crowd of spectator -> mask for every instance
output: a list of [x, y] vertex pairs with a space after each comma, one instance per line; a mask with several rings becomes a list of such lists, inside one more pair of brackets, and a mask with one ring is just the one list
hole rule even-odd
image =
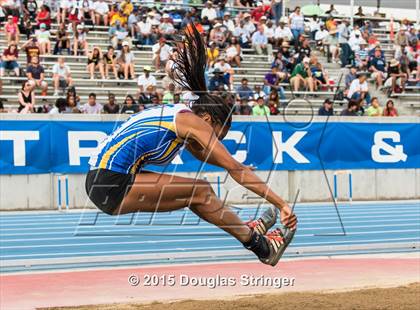
[[[262, 1], [244, 0], [232, 1], [222, 0], [206, 1], [203, 7], [194, 5], [202, 4], [202, 0], [167, 0], [159, 6], [153, 7], [126, 0], [117, 2], [81, 0], [47, 1], [26, 0], [22, 1], [5, 1], [0, 10], [0, 19], [7, 43], [1, 57], [0, 76], [11, 75], [26, 77], [18, 94], [19, 113], [27, 113], [40, 111], [54, 113], [134, 113], [157, 104], [182, 102], [181, 90], [165, 73], [165, 65], [179, 52], [176, 43], [181, 37], [181, 31], [193, 23], [202, 35], [207, 48], [207, 79], [209, 91], [219, 93], [235, 104], [235, 114], [276, 115], [287, 103], [285, 88], [288, 84], [297, 97], [301, 90], [315, 96], [317, 91], [330, 91], [348, 102], [348, 107], [342, 111], [342, 115], [397, 115], [393, 102], [389, 100], [383, 109], [377, 98], [371, 98], [369, 79], [373, 80], [376, 88], [390, 94], [404, 92], [408, 82], [419, 83], [420, 36], [418, 30], [408, 22], [403, 22], [394, 39], [395, 53], [391, 59], [387, 59], [370, 21], [361, 19], [351, 28], [349, 19], [335, 18], [338, 13], [332, 5], [325, 18], [303, 16], [300, 6], [284, 17], [283, 0]], [[115, 95], [109, 92], [106, 104], [97, 103], [95, 93], [90, 93], [87, 103], [81, 103], [70, 67], [65, 62], [65, 55], [87, 56], [86, 70], [90, 79], [137, 80], [138, 91], [127, 96], [121, 106], [117, 103]], [[253, 49], [260, 59], [272, 64], [260, 84], [250, 88], [248, 79], [243, 78], [239, 87], [234, 88], [235, 68], [242, 67], [243, 49]], [[324, 53], [343, 68], [348, 68], [343, 91], [339, 91], [335, 82], [318, 59]], [[142, 72], [135, 72], [135, 55], [131, 50], [151, 45], [152, 55], [151, 66], [145, 66]], [[88, 39], [90, 30], [107, 26], [109, 47], [104, 51]], [[40, 62], [43, 56], [50, 54], [61, 55], [52, 69], [52, 82], [47, 82], [45, 69]], [[36, 88], [42, 97], [51, 94], [58, 98], [54, 107], [36, 105]], [[332, 115], [334, 97], [325, 101], [319, 111], [319, 115]], [[26, 67], [19, 66], [19, 53], [26, 53]], [[249, 7], [249, 10], [229, 10], [229, 4]], [[159, 88], [156, 73], [163, 78]], [[362, 8], [355, 15], [364, 16]]]

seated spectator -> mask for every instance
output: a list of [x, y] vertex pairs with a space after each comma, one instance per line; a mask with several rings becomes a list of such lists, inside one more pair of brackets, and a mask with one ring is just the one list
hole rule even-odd
[[14, 72], [17, 78], [20, 74], [20, 71], [18, 61], [17, 63], [18, 55], [18, 49], [16, 43], [12, 41], [8, 47], [4, 51], [2, 57], [1, 55], [0, 72], [0, 77], [4, 77], [5, 71], [7, 70], [14, 71]]
[[353, 80], [350, 86], [347, 96], [349, 99], [358, 100], [365, 100], [369, 105], [370, 101], [370, 98], [367, 80], [367, 74], [365, 73], [359, 73], [357, 79]]
[[162, 16], [160, 25], [159, 26], [159, 31], [160, 35], [166, 37], [164, 38], [171, 39], [172, 37], [172, 35], [174, 35], [176, 31], [171, 21], [169, 14], [165, 13]]
[[16, 42], [17, 45], [19, 42], [20, 37], [20, 33], [18, 25], [13, 21], [13, 16], [9, 15], [11, 16], [8, 16], [7, 21], [4, 26], [4, 31], [6, 35], [7, 40], [7, 44], [10, 45], [11, 42]]
[[342, 116], [357, 116], [359, 115], [358, 112], [359, 107], [358, 102], [354, 100], [350, 100], [347, 108], [342, 110], [340, 114]]
[[209, 41], [209, 46], [207, 49], [207, 67], [209, 68], [213, 67], [214, 64], [218, 58], [220, 53], [219, 48], [218, 48], [216, 43], [212, 41], [210, 43]]
[[140, 21], [139, 12], [138, 8], [137, 8], [133, 10], [131, 14], [128, 15], [127, 26], [127, 28], [130, 34], [131, 38], [137, 38], [137, 34], [138, 30], [137, 23]]
[[371, 100], [371, 104], [367, 110], [366, 111], [367, 115], [370, 116], [381, 116], [383, 115], [383, 111], [382, 107], [380, 107], [378, 98], [377, 97], [373, 97]]
[[159, 103], [159, 99], [158, 95], [154, 89], [155, 88], [151, 85], [149, 85], [144, 92], [140, 93], [139, 99], [139, 103], [145, 107], [146, 108], [152, 107], [155, 106], [156, 103]]
[[259, 97], [261, 97], [265, 98], [266, 96], [265, 92], [263, 91], [261, 86], [259, 85], [255, 85], [254, 87], [253, 98], [255, 102]]
[[241, 81], [241, 85], [238, 87], [236, 91], [237, 97], [240, 100], [249, 100], [253, 98], [253, 91], [248, 85], [248, 79], [244, 78]]
[[293, 35], [290, 29], [287, 24], [284, 20], [281, 20], [276, 28], [274, 33], [275, 45], [277, 46], [281, 46], [282, 43], [291, 41], [293, 39]]
[[134, 99], [131, 95], [127, 95], [123, 104], [122, 108], [120, 112], [122, 114], [132, 114], [140, 112], [139, 105], [135, 104]]
[[[245, 22], [244, 20], [240, 20], [236, 26], [234, 32], [233, 31], [233, 36], [239, 38], [239, 41], [242, 48], [248, 48], [250, 47], [251, 37], [251, 32], [249, 32], [249, 30], [245, 28]], [[251, 25], [255, 28], [254, 24], [251, 21]]]
[[385, 87], [391, 88], [391, 92], [405, 92], [405, 87], [408, 77], [407, 73], [403, 72], [399, 61], [395, 59], [392, 59], [388, 67], [388, 78], [385, 83]]
[[110, 27], [108, 33], [111, 44], [112, 45], [114, 49], [118, 49], [121, 45], [124, 40], [125, 42], [127, 38], [129, 34], [129, 33], [125, 26], [121, 25], [120, 21], [116, 21], [113, 26]]
[[137, 24], [138, 31], [137, 34], [137, 39], [139, 44], [144, 45], [151, 45], [155, 44], [156, 40], [156, 34], [153, 33], [152, 24], [150, 20], [148, 19], [146, 15], [142, 15], [141, 19]]
[[76, 98], [74, 95], [68, 94], [66, 100], [66, 110], [62, 113], [81, 113], [80, 109], [81, 109], [76, 100]]
[[167, 90], [165, 90], [162, 99], [162, 104], [174, 104], [175, 90], [175, 85], [174, 83], [170, 83]]
[[225, 84], [230, 88], [233, 83], [233, 76], [234, 72], [231, 66], [226, 62], [225, 58], [221, 57], [220, 56], [218, 60], [214, 65], [214, 69], [218, 69], [223, 72], [223, 76], [225, 80]]
[[335, 8], [333, 4], [331, 4], [329, 10], [328, 10], [324, 13], [327, 15], [335, 16], [339, 14], [337, 10]]
[[118, 52], [117, 56], [116, 61], [119, 66], [119, 72], [123, 73], [124, 78], [125, 80], [132, 79], [135, 77], [134, 66], [134, 55], [130, 50], [130, 48], [128, 42], [124, 41], [122, 44], [122, 50]]
[[323, 86], [329, 87], [329, 79], [328, 72], [324, 69], [323, 65], [319, 62], [318, 57], [314, 55], [313, 54], [310, 58], [310, 70], [311, 70], [314, 83], [314, 89], [317, 90], [321, 88]]
[[93, 7], [94, 2], [91, 0], [82, 0], [81, 3], [80, 5], [79, 3], [80, 14], [84, 20], [89, 20], [90, 23], [93, 24], [95, 23], [95, 18], [94, 5]]
[[346, 89], [349, 89], [351, 84], [357, 77], [357, 68], [356, 66], [352, 66], [350, 69], [349, 73], [345, 76], [345, 85]]
[[101, 104], [96, 102], [96, 94], [94, 93], [90, 93], [89, 96], [88, 102], [81, 106], [80, 111], [81, 109], [81, 113], [88, 114], [98, 114], [102, 113], [103, 107]]
[[228, 47], [227, 47], [225, 52], [226, 54], [226, 60], [231, 66], [235, 65], [240, 68], [242, 59], [241, 54], [241, 48], [239, 43], [235, 37], [233, 37], [230, 42]]
[[28, 66], [26, 71], [27, 79], [28, 77], [28, 82], [31, 86], [33, 91], [36, 87], [40, 87], [42, 90], [41, 96], [45, 96], [47, 95], [48, 85], [46, 81], [45, 80], [45, 72], [43, 66], [39, 64], [39, 58], [37, 57], [32, 57], [31, 62]]
[[40, 30], [36, 31], [35, 34], [39, 43], [40, 50], [41, 54], [51, 54], [51, 43], [50, 39], [51, 35], [49, 31], [49, 30], [46, 29], [47, 26], [45, 24], [41, 24], [40, 26]]
[[118, 104], [116, 103], [115, 96], [115, 95], [111, 93], [109, 94], [108, 95], [108, 103], [103, 106], [103, 112], [107, 114], [116, 114], [118, 113], [120, 108]]
[[210, 92], [211, 91], [214, 91], [226, 89], [224, 88], [227, 87], [226, 79], [224, 78], [223, 73], [219, 68], [217, 68], [213, 70], [213, 77], [210, 79], [208, 88]]
[[19, 105], [18, 109], [18, 113], [30, 113], [34, 112], [35, 102], [36, 104], [35, 96], [32, 85], [28, 82], [30, 81], [26, 81], [22, 83], [22, 86], [21, 90], [18, 94], [18, 101]]
[[212, 27], [214, 28], [210, 31], [209, 40], [213, 42], [220, 48], [224, 48], [226, 45], [227, 36], [222, 28], [223, 25], [221, 23], [217, 23]]
[[115, 25], [118, 22], [121, 26], [126, 27], [128, 20], [128, 16], [126, 16], [122, 10], [118, 10], [109, 20], [110, 27], [111, 26]]
[[108, 16], [109, 8], [107, 3], [103, 0], [96, 0], [93, 5], [93, 9], [95, 16], [95, 23], [96, 25], [100, 25], [102, 20], [103, 24], [103, 25], [107, 26], [108, 24]]
[[212, 1], [208, 1], [205, 3], [205, 7], [202, 9], [201, 14], [201, 19], [205, 18], [206, 16], [208, 20], [211, 21], [215, 20], [217, 17], [217, 12], [215, 8], [213, 7], [213, 3]]
[[267, 73], [264, 78], [264, 85], [263, 89], [265, 94], [268, 95], [273, 90], [277, 91], [280, 95], [281, 99], [284, 100], [286, 99], [285, 93], [283, 87], [279, 85], [282, 81], [282, 75], [278, 73], [278, 69], [276, 66], [272, 66], [271, 71], [272, 72]]
[[394, 102], [392, 100], [388, 100], [386, 104], [386, 106], [384, 110], [383, 111], [383, 116], [391, 117], [395, 117], [398, 116], [398, 112], [396, 108], [394, 106]]
[[338, 63], [339, 61], [339, 57], [340, 51], [337, 33], [339, 31], [335, 28], [329, 31], [329, 35], [325, 38], [323, 44], [328, 48], [328, 52], [331, 53], [333, 63]]
[[257, 102], [252, 109], [252, 115], [257, 116], [266, 116], [270, 115], [270, 110], [265, 104], [264, 99], [263, 97], [259, 97], [257, 100]]
[[56, 63], [53, 67], [52, 71], [53, 75], [54, 91], [54, 96], [58, 96], [59, 92], [59, 88], [65, 89], [66, 88], [73, 85], [73, 81], [71, 75], [71, 71], [69, 66], [65, 64], [63, 56], [58, 58], [58, 63]]
[[53, 108], [48, 111], [48, 114], [57, 114], [64, 113], [66, 112], [66, 108], [67, 102], [65, 98], [57, 98], [55, 104]]
[[66, 18], [68, 15], [71, 4], [69, 0], [61, 0], [59, 4], [57, 13], [56, 15], [57, 21], [60, 25], [60, 23], [64, 23], [66, 22]]
[[36, 1], [34, 0], [27, 0], [29, 1], [24, 1], [24, 4], [23, 8], [24, 14], [25, 14], [30, 18], [28, 19], [33, 21], [35, 20], [38, 8], [38, 5]]
[[76, 29], [76, 31], [73, 38], [73, 50], [74, 56], [80, 55], [79, 54], [80, 50], [82, 50], [80, 54], [87, 55], [88, 51], [87, 30], [86, 31], [83, 25], [78, 25]]
[[154, 92], [156, 89], [157, 82], [155, 77], [150, 74], [150, 73], [152, 70], [153, 69], [149, 66], [145, 66], [144, 69], [144, 73], [141, 75], [139, 75], [137, 82], [139, 94], [140, 92], [144, 92], [149, 86], [152, 86]]
[[360, 49], [355, 52], [355, 64], [359, 70], [361, 70], [365, 71], [368, 69], [369, 61], [369, 50], [366, 41], [362, 40], [361, 39], [360, 45]]
[[239, 104], [236, 104], [235, 107], [234, 114], [237, 115], [251, 115], [252, 113], [252, 109], [248, 103], [248, 99], [244, 98], [242, 99], [240, 99]]
[[300, 63], [304, 58], [312, 56], [311, 55], [311, 49], [310, 45], [309, 40], [308, 38], [302, 36], [302, 40], [300, 45], [299, 43], [297, 50], [296, 50], [299, 56], [297, 62]]
[[259, 25], [257, 30], [252, 36], [252, 45], [254, 49], [258, 55], [262, 55], [264, 51], [267, 54], [269, 62], [273, 61], [273, 58], [272, 45], [268, 43], [268, 39], [264, 33], [264, 27], [263, 25]]
[[103, 56], [102, 52], [99, 47], [94, 47], [93, 50], [88, 53], [87, 66], [87, 71], [88, 71], [90, 75], [90, 79], [95, 79], [95, 71], [98, 70], [100, 74], [102, 79], [105, 79]]
[[382, 50], [381, 52], [380, 48], [376, 48], [374, 54], [374, 55], [370, 60], [369, 65], [370, 63], [369, 71], [372, 72], [372, 78], [375, 79], [376, 84], [377, 88], [378, 88], [382, 87], [385, 77], [386, 67], [386, 63], [385, 59], [382, 55]]
[[152, 49], [153, 55], [153, 63], [156, 69], [159, 70], [165, 67], [167, 62], [169, 59], [172, 49], [167, 43], [166, 45], [166, 39], [162, 36], [159, 40], [159, 42], [154, 45], [153, 45]]
[[61, 55], [63, 51], [61, 50], [66, 49], [69, 56], [70, 54], [70, 38], [68, 32], [66, 31], [66, 27], [64, 23], [60, 24], [57, 32], [56, 43], [54, 49], [54, 55], [60, 54]]
[[229, 11], [226, 11], [223, 16], [223, 20], [222, 23], [224, 27], [229, 31], [227, 32], [233, 33], [235, 29], [235, 25], [233, 20]]
[[[276, 42], [274, 35], [275, 31], [272, 20], [268, 20], [265, 24], [265, 28], [264, 32], [268, 40], [268, 44], [269, 43], [273, 46], [275, 46]], [[261, 19], [261, 21], [267, 20], [266, 19], [264, 15], [264, 19]]]
[[275, 101], [269, 100], [268, 104], [269, 112], [270, 110], [270, 115], [278, 115], [280, 113], [279, 108], [279, 103]]
[[320, 27], [320, 28], [315, 34], [314, 40], [315, 40], [317, 46], [321, 48], [323, 45], [324, 40], [328, 37], [329, 33], [325, 26], [326, 25], [321, 24]]
[[41, 24], [45, 24], [47, 30], [51, 28], [52, 18], [51, 20], [50, 8], [46, 5], [42, 5], [41, 8], [36, 17], [37, 26], [40, 27]]
[[315, 84], [313, 79], [311, 70], [309, 65], [310, 61], [310, 59], [309, 58], [305, 58], [302, 63], [296, 65], [291, 75], [291, 79], [290, 81], [291, 85], [294, 89], [294, 91], [298, 92], [302, 86], [308, 89], [312, 92], [315, 90]]
[[107, 79], [109, 79], [109, 72], [111, 69], [114, 75], [114, 78], [118, 80], [119, 79], [117, 69], [116, 56], [114, 50], [115, 49], [111, 46], [109, 46], [107, 52], [103, 57], [104, 61], [105, 77]]
[[319, 108], [318, 113], [318, 115], [323, 116], [332, 116], [334, 115], [333, 102], [329, 99], [325, 99], [324, 103], [323, 101], [323, 106]]

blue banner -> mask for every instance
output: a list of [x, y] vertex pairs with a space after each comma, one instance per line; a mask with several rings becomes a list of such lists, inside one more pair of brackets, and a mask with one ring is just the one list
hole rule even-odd
[[[253, 166], [260, 170], [282, 170], [361, 169], [387, 169], [420, 168], [420, 124], [412, 123], [357, 123], [333, 122], [325, 123], [315, 122], [308, 126], [298, 123], [272, 122], [234, 122], [228, 135], [223, 142], [234, 157], [242, 163]], [[88, 169], [88, 158], [102, 140], [121, 123], [106, 121], [2, 121], [0, 123], [0, 174], [73, 173], [85, 173]], [[198, 162], [188, 151], [184, 151], [167, 167], [147, 167], [148, 169], [168, 172], [219, 171], [220, 168]]]

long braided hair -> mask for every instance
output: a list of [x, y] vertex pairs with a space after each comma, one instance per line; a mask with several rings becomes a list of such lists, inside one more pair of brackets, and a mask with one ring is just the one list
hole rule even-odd
[[174, 80], [178, 85], [184, 89], [193, 93], [197, 98], [192, 102], [191, 109], [195, 114], [200, 115], [207, 113], [211, 116], [213, 122], [220, 124], [220, 125], [230, 127], [232, 120], [232, 113], [233, 107], [221, 97], [209, 93], [206, 86], [205, 73], [207, 58], [207, 52], [204, 43], [200, 34], [192, 22], [185, 28], [182, 42], [176, 59], [173, 59], [175, 68], [173, 72]]

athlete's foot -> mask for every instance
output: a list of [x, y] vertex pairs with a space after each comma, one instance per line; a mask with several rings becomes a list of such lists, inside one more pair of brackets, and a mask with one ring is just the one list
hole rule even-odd
[[272, 206], [271, 206], [262, 214], [260, 218], [256, 220], [250, 221], [246, 223], [248, 227], [260, 234], [265, 235], [267, 232], [276, 222], [277, 221], [278, 209]]
[[259, 257], [260, 261], [264, 263], [269, 265], [274, 266], [278, 263], [284, 252], [293, 239], [296, 230], [289, 229], [282, 226], [281, 228], [277, 228], [274, 230], [267, 233], [264, 237], [268, 244], [270, 250], [270, 254], [264, 258]]

